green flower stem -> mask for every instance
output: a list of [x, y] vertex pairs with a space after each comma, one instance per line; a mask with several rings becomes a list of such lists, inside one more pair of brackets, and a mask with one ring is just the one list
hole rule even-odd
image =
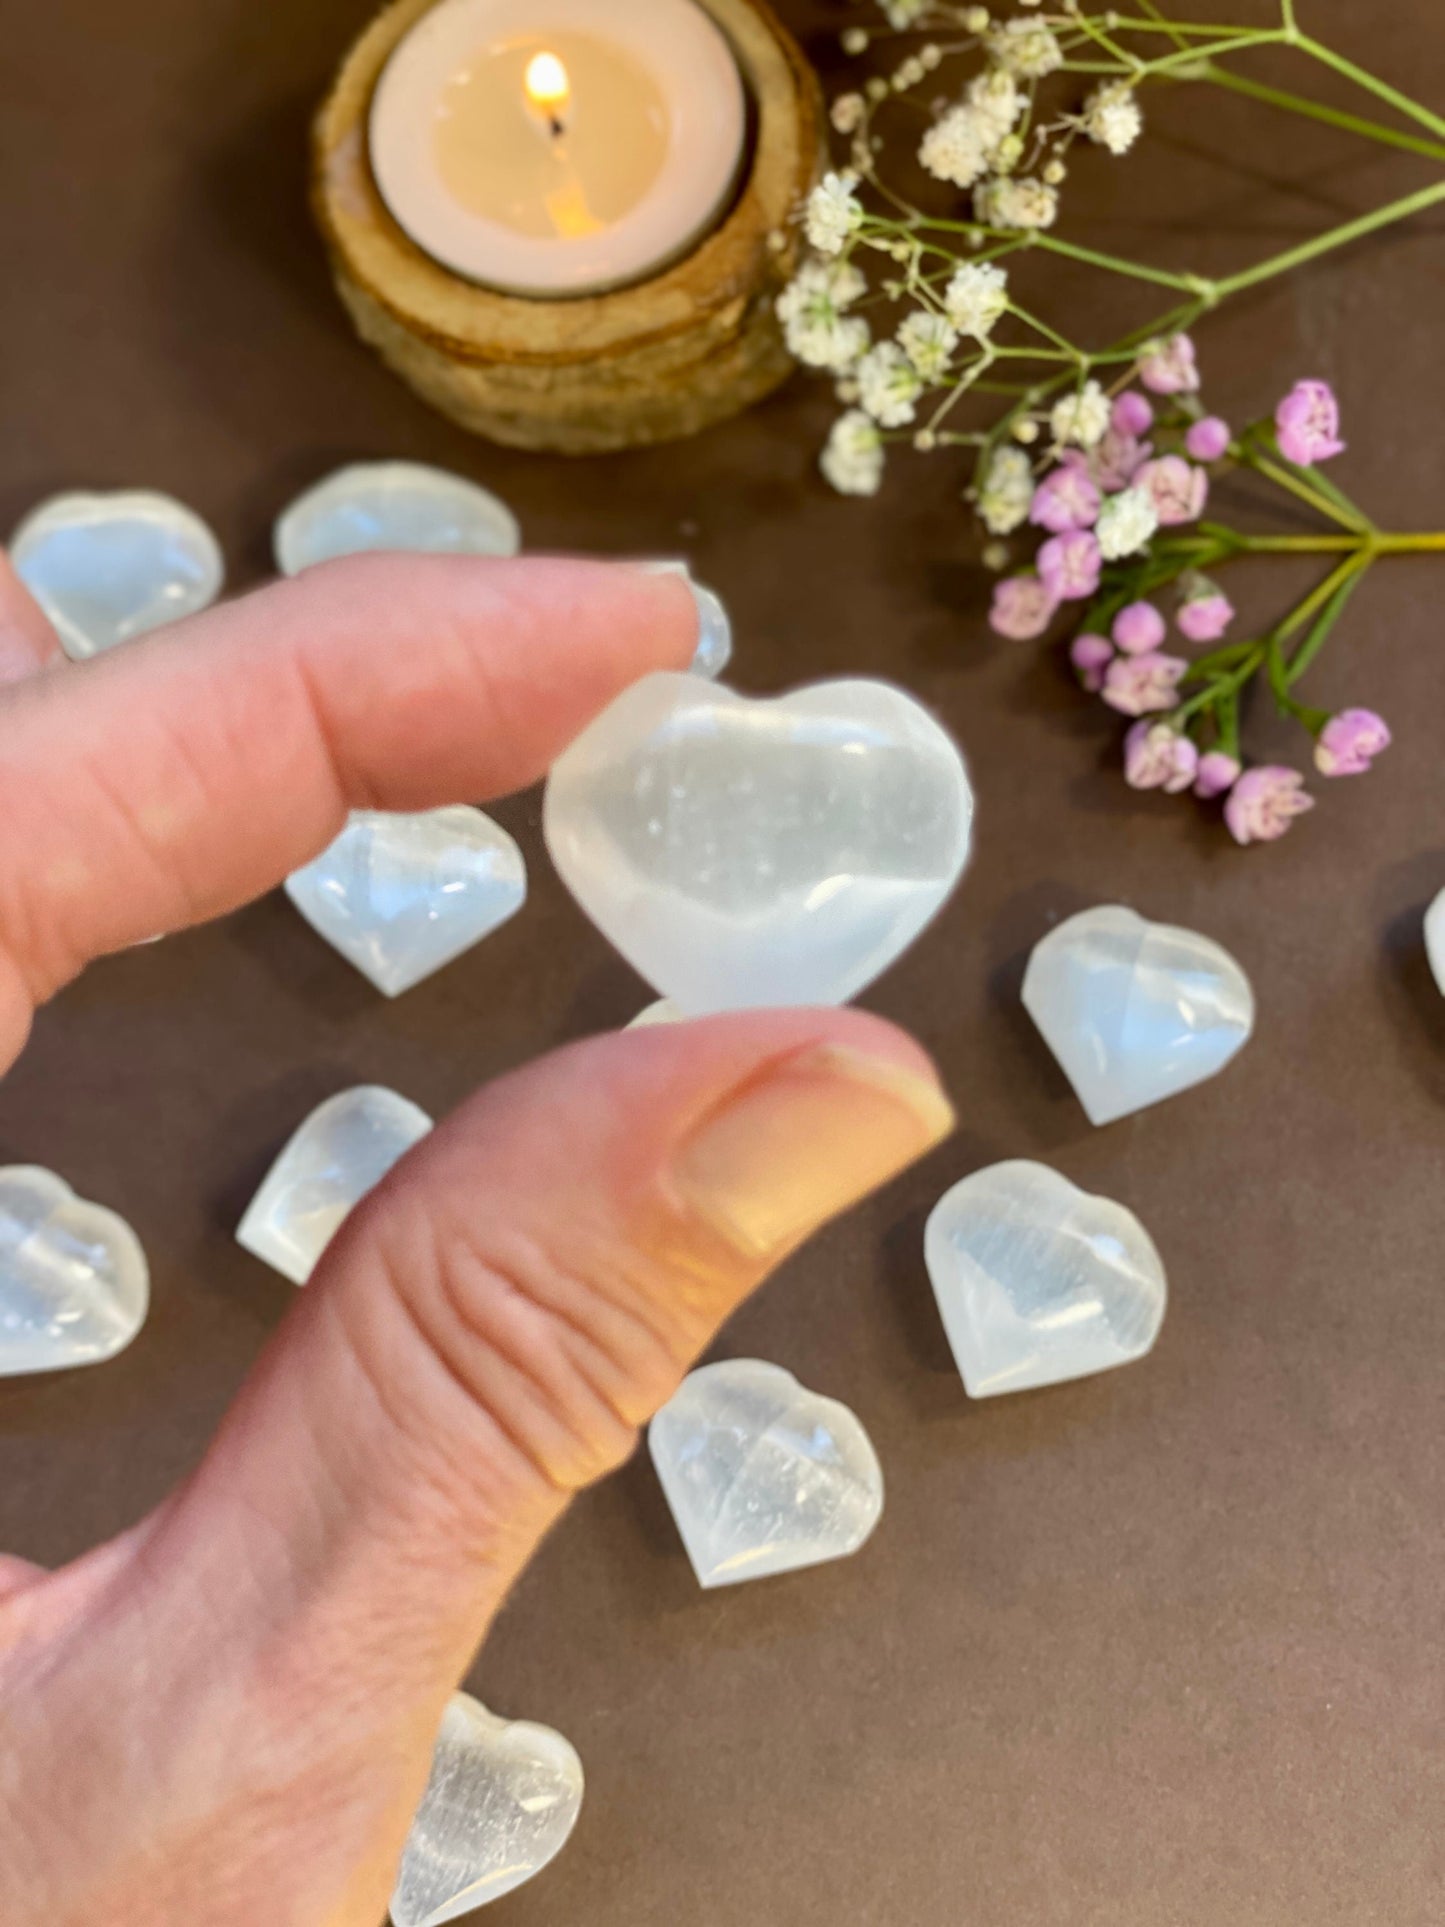
[[1445, 137], [1445, 119], [1337, 53], [1327, 46], [1304, 35], [1296, 34], [1290, 36], [1294, 45], [1314, 59], [1342, 75], [1438, 136]]
[[1173, 711], [1168, 719], [1178, 729], [1193, 715], [1237, 693], [1256, 673], [1265, 660], [1269, 644], [1263, 640], [1244, 646], [1247, 650], [1238, 667], [1210, 681], [1207, 686]]
[[1344, 559], [1311, 593], [1306, 596], [1275, 629], [1274, 634], [1282, 642], [1288, 640], [1326, 605], [1342, 586], [1368, 567], [1372, 558], [1360, 551]]
[[1394, 222], [1405, 219], [1445, 199], [1445, 180], [1385, 205], [1284, 252], [1212, 284], [1215, 302], [1284, 273]]
[[1281, 488], [1308, 504], [1327, 519], [1346, 529], [1362, 533], [1367, 526], [1363, 518], [1356, 514], [1347, 513], [1327, 496], [1296, 477], [1256, 450], [1237, 441], [1231, 445], [1230, 454], [1240, 464], [1254, 469]]
[[1253, 80], [1209, 61], [1203, 65], [1199, 78], [1234, 92], [1298, 115], [1311, 118], [1364, 138], [1433, 159], [1445, 161], [1445, 144], [1424, 139]]
[[1354, 569], [1336, 572], [1338, 578], [1332, 594], [1310, 633], [1297, 650], [1288, 665], [1285, 676], [1286, 685], [1291, 686], [1300, 680], [1318, 654], [1335, 623], [1363, 578], [1368, 562], [1361, 560]]

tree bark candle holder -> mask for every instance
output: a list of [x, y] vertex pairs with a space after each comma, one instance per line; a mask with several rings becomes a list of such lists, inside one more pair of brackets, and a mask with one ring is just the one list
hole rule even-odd
[[796, 266], [799, 242], [794, 216], [819, 171], [824, 145], [823, 107], [816, 78], [797, 45], [761, 0], [698, 0], [729, 39], [750, 98], [750, 140], [736, 192], [714, 228], [688, 254], [643, 281], [609, 292], [548, 300], [498, 292], [455, 274], [420, 249], [388, 213], [369, 164], [367, 126], [374, 89], [392, 51], [437, 0], [394, 0], [354, 43], [316, 120], [313, 143], [313, 200], [338, 290], [359, 333], [422, 398], [463, 427], [502, 443], [579, 455], [687, 436], [752, 404], [777, 386], [792, 368], [773, 312], [774, 297]]

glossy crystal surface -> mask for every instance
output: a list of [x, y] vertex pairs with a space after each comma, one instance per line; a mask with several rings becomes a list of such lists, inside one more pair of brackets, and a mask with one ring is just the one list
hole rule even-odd
[[286, 879], [286, 893], [312, 926], [384, 994], [396, 997], [470, 948], [517, 912], [526, 900], [526, 871], [521, 851], [508, 832], [477, 808], [458, 806], [417, 813], [354, 812], [339, 837], [314, 861]]
[[695, 580], [686, 559], [657, 559], [643, 565], [654, 573], [677, 574], [685, 580], [694, 600], [698, 618], [698, 639], [691, 667], [691, 673], [711, 679], [718, 678], [731, 660], [733, 649], [732, 625], [726, 607], [716, 592]]
[[146, 490], [108, 493], [70, 493], [47, 500], [24, 519], [11, 538], [10, 555], [16, 570], [55, 628], [67, 656], [81, 660], [209, 606], [220, 592], [224, 577], [223, 559], [213, 533], [194, 512], [168, 496]]
[[565, 1845], [579, 1814], [584, 1788], [582, 1764], [569, 1742], [553, 1729], [532, 1723], [502, 1721], [469, 1695], [458, 1693], [449, 1701], [435, 1747], [429, 1782], [409, 1836], [390, 1909], [393, 1927], [437, 1927], [513, 1890], [539, 1873]]
[[969, 847], [972, 795], [958, 748], [917, 702], [887, 684], [860, 680], [819, 684], [773, 700], [752, 700], [688, 674], [648, 676], [623, 693], [559, 758], [548, 781], [543, 824], [554, 863], [585, 911], [635, 968], [686, 1014], [753, 1006], [845, 1003], [913, 942], [945, 901], [962, 871]]
[[1096, 906], [1067, 919], [1033, 948], [1021, 990], [1024, 1004], [1066, 1074], [1091, 1121], [1098, 1126], [1152, 1104], [1214, 1076], [1250, 1037], [1255, 1003], [1245, 971], [1220, 945], [1196, 932], [1147, 921], [1125, 906]]
[[1115, 1202], [1085, 1193], [1060, 1174], [1038, 1163], [1020, 1160], [989, 1166], [954, 1185], [932, 1210], [925, 1232], [925, 1258], [951, 1348], [970, 1396], [983, 1397], [1052, 1384], [1111, 1369], [1145, 1355], [1155, 1341], [1166, 1307], [1166, 1276], [1157, 1250], [1134, 1214]]
[[353, 464], [340, 468], [294, 500], [276, 522], [273, 541], [279, 571], [291, 576], [324, 561], [362, 552], [391, 551], [511, 556], [521, 547], [517, 518], [499, 498], [466, 478], [427, 465], [398, 461]]
[[307, 1117], [281, 1152], [244, 1215], [235, 1236], [244, 1247], [298, 1285], [303, 1285], [348, 1213], [432, 1127], [432, 1121], [418, 1106], [383, 1086], [357, 1086], [329, 1098]]
[[690, 1373], [672, 1399], [651, 1420], [648, 1437], [654, 1465], [700, 1585], [709, 1589], [845, 1557], [857, 1551], [871, 1534], [883, 1509], [883, 1481], [876, 1455], [860, 1421], [845, 1405], [806, 1390], [785, 1368], [743, 1358], [702, 1367]]
[[104, 1361], [128, 1346], [145, 1322], [149, 1298], [148, 1266], [141, 1245], [129, 1225], [114, 1212], [79, 1198], [67, 1183], [49, 1170], [32, 1166], [0, 1167], [0, 1377], [64, 1369]]
[[1437, 985], [1445, 995], [1445, 888], [1432, 901], [1426, 914], [1424, 926], [1428, 959]]

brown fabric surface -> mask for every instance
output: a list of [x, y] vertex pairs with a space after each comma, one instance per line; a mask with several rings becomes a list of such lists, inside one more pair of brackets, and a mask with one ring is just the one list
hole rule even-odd
[[[977, 857], [947, 914], [869, 996], [939, 1055], [963, 1116], [956, 1141], [802, 1254], [725, 1332], [720, 1352], [773, 1358], [861, 1414], [884, 1462], [889, 1502], [875, 1541], [850, 1563], [704, 1597], [695, 1586], [645, 1456], [577, 1505], [510, 1602], [469, 1682], [497, 1710], [555, 1723], [580, 1749], [589, 1789], [576, 1839], [548, 1875], [493, 1909], [497, 1927], [1371, 1927], [1431, 1927], [1445, 1917], [1441, 1586], [1445, 1005], [1427, 975], [1419, 919], [1445, 877], [1440, 754], [1444, 565], [1408, 560], [1376, 571], [1316, 674], [1320, 702], [1368, 701], [1396, 723], [1398, 743], [1372, 777], [1333, 787], [1283, 845], [1241, 853], [1194, 804], [1131, 795], [1117, 775], [1119, 730], [1075, 693], [1050, 653], [989, 638], [958, 474], [905, 456], [872, 506], [833, 498], [812, 468], [831, 404], [807, 382], [696, 443], [582, 465], [488, 449], [430, 415], [351, 339], [304, 212], [304, 121], [367, 8], [359, 1], [51, 0], [8, 13], [0, 72], [0, 528], [56, 487], [146, 485], [174, 491], [213, 521], [241, 588], [267, 573], [269, 523], [294, 491], [345, 458], [410, 455], [474, 473], [515, 504], [531, 545], [639, 553], [689, 550], [736, 614], [739, 683], [765, 689], [837, 672], [891, 675], [933, 704], [966, 746], [979, 794]], [[277, 1148], [310, 1105], [352, 1081], [382, 1081], [441, 1114], [479, 1081], [572, 1035], [627, 1020], [650, 995], [585, 924], [544, 861], [535, 795], [502, 806], [533, 868], [528, 910], [464, 961], [390, 1005], [273, 895], [221, 924], [107, 961], [56, 1001], [0, 1095], [0, 1160], [43, 1162], [132, 1220], [152, 1259], [155, 1307], [140, 1342], [101, 1370], [0, 1386], [0, 1545], [57, 1562], [132, 1521], [188, 1468], [292, 1290], [233, 1244], [235, 1222]], [[1148, 1363], [1043, 1393], [970, 1404], [948, 1357], [920, 1257], [923, 1216], [948, 1182], [1000, 1156], [1036, 1156], [1138, 1210], [1167, 1258], [1173, 1302]], [[1338, 383], [1351, 446], [1336, 472], [1386, 527], [1445, 524], [1438, 424], [1444, 216], [1436, 215], [1232, 305], [1198, 331], [1213, 403], [1242, 421], [1306, 372]], [[1018, 1005], [1024, 955], [1059, 914], [1113, 898], [1223, 940], [1254, 976], [1258, 1036], [1219, 1080], [1106, 1131], [1091, 1129]], [[1215, 268], [1265, 252], [1429, 178], [1429, 167], [1228, 100], [1178, 95], [1140, 157], [1077, 168], [1081, 236]], [[1309, 25], [1427, 100], [1445, 102], [1445, 45], [1435, 0], [1301, 0]], [[787, 11], [825, 57], [847, 10], [798, 1]], [[1284, 572], [1248, 562], [1230, 584], [1261, 609], [1283, 597]]]

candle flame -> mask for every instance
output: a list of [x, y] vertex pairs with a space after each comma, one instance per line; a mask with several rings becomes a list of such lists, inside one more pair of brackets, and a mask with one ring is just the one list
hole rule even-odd
[[529, 61], [525, 74], [525, 86], [529, 99], [555, 122], [570, 96], [570, 84], [566, 68], [561, 60], [552, 52], [540, 51]]

